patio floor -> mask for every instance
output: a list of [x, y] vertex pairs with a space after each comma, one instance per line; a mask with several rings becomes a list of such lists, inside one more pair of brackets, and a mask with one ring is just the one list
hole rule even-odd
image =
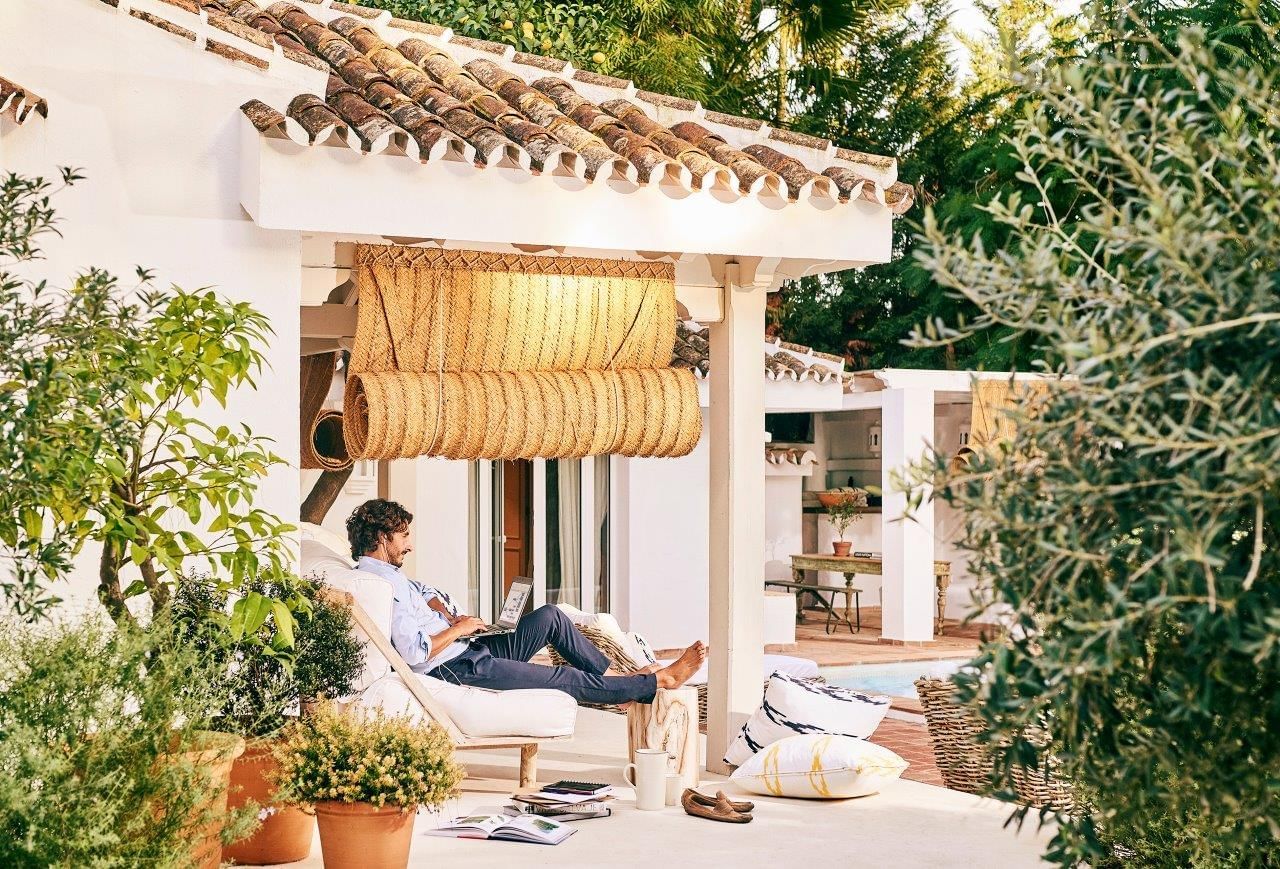
[[805, 623], [796, 625], [797, 642], [795, 646], [767, 645], [766, 651], [812, 659], [820, 666], [837, 666], [859, 664], [878, 664], [970, 656], [976, 653], [982, 632], [992, 630], [991, 626], [980, 624], [963, 625], [954, 620], [947, 620], [944, 634], [936, 637], [933, 642], [919, 646], [905, 646], [881, 643], [881, 608], [863, 606], [861, 615], [862, 631], [852, 634], [847, 627], [841, 627], [831, 634], [825, 633], [824, 625], [825, 613], [819, 610], [805, 610]]
[[[555, 848], [495, 841], [459, 840], [425, 835], [437, 821], [427, 813], [418, 816], [409, 866], [461, 865], [480, 867], [539, 866], [811, 866], [888, 865], [918, 867], [1036, 867], [1051, 830], [1035, 831], [1030, 823], [1020, 832], [1001, 828], [1011, 808], [1004, 804], [912, 781], [897, 781], [877, 795], [854, 800], [810, 801], [750, 796], [757, 804], [754, 821], [747, 825], [720, 824], [688, 816], [677, 805], [657, 812], [639, 812], [621, 778], [627, 743], [625, 717], [582, 708], [574, 740], [545, 747], [539, 755], [541, 782], [570, 777], [618, 784], [613, 818], [577, 822], [578, 833]], [[489, 753], [465, 752], [460, 755], [473, 776], [464, 783], [462, 796], [443, 810], [450, 816], [486, 806], [500, 806], [510, 793], [516, 773], [518, 751], [506, 750]], [[290, 866], [320, 869], [322, 862], [318, 835], [309, 859]], [[737, 792], [716, 776], [708, 776], [701, 789]]]

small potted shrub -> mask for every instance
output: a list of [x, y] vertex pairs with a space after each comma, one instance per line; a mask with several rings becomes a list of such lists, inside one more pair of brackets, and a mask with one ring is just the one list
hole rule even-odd
[[828, 517], [839, 539], [833, 543], [834, 554], [843, 557], [848, 556], [852, 544], [844, 539], [848, 530], [861, 516], [858, 509], [866, 504], [866, 493], [861, 490], [848, 488], [820, 494], [820, 500], [827, 508]]
[[[224, 848], [223, 858], [243, 864], [259, 865], [293, 862], [304, 859], [310, 854], [314, 816], [281, 799], [276, 782], [279, 774], [275, 753], [280, 728], [286, 719], [278, 714], [264, 721], [259, 736], [232, 768], [232, 805], [255, 801], [261, 808], [262, 826], [250, 837]], [[363, 646], [356, 636], [349, 607], [316, 594], [318, 585], [304, 581], [302, 588], [311, 605], [309, 612], [300, 617], [292, 668], [284, 671], [286, 694], [273, 704], [278, 711], [281, 698], [291, 707], [297, 701], [305, 715], [319, 699], [350, 696], [363, 667]]]
[[358, 639], [350, 607], [319, 594], [322, 580], [309, 578], [306, 588], [311, 604], [311, 610], [300, 630], [296, 643], [296, 657], [293, 668], [293, 681], [305, 715], [319, 702], [326, 699], [338, 702], [352, 694], [364, 667], [364, 644]]
[[293, 802], [313, 804], [318, 820], [325, 869], [402, 869], [407, 866], [415, 813], [419, 807], [437, 809], [452, 795], [464, 777], [464, 770], [455, 761], [452, 741], [439, 725], [415, 723], [408, 718], [393, 718], [376, 711], [365, 715], [345, 715], [325, 700], [309, 718], [290, 723], [275, 750], [282, 796]]
[[252, 865], [296, 862], [310, 853], [315, 821], [312, 815], [276, 799], [274, 743], [286, 721], [295, 714], [301, 698], [349, 695], [362, 665], [362, 645], [353, 633], [349, 609], [318, 596], [315, 583], [293, 579], [273, 582], [255, 581], [245, 587], [267, 599], [290, 600], [299, 626], [291, 656], [278, 650], [276, 617], [271, 607], [259, 623], [235, 640], [227, 629], [230, 606], [227, 587], [206, 576], [188, 575], [176, 588], [170, 611], [186, 643], [219, 661], [225, 697], [220, 718], [222, 728], [247, 738], [248, 746], [231, 767], [230, 805], [234, 808], [254, 804], [262, 822], [252, 835], [225, 846], [222, 858]]

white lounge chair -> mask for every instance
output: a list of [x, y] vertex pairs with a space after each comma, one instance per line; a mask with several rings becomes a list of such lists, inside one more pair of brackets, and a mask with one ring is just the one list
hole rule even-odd
[[413, 718], [428, 718], [443, 727], [460, 750], [509, 748], [520, 748], [519, 784], [523, 789], [535, 784], [537, 754], [540, 744], [570, 739], [576, 722], [577, 703], [565, 692], [541, 689], [498, 691], [456, 685], [413, 672], [389, 641], [393, 591], [389, 582], [373, 574], [349, 568], [350, 561], [333, 550], [334, 536], [312, 526], [303, 526], [303, 574], [323, 573], [332, 598], [349, 604], [357, 629], [368, 642], [365, 649], [366, 665], [352, 700], [355, 704]]

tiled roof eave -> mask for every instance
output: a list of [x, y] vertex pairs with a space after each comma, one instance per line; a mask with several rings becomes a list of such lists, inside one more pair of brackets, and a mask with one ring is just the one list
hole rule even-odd
[[0, 117], [8, 117], [14, 124], [23, 125], [33, 114], [47, 119], [49, 109], [47, 101], [29, 90], [5, 78], [0, 77]]
[[[509, 46], [462, 37], [447, 29], [394, 18], [387, 12], [329, 0], [266, 3], [262, 0], [159, 0], [134, 17], [217, 55], [273, 76], [293, 63], [290, 80], [308, 82], [325, 70], [340, 87], [299, 93], [290, 104], [267, 106], [286, 119], [264, 124], [260, 105], [250, 120], [263, 136], [288, 139], [306, 147], [341, 147], [369, 155], [395, 155], [418, 161], [467, 160], [482, 168], [499, 167], [620, 187], [653, 186], [678, 199], [696, 193], [727, 201], [752, 197], [776, 209], [808, 202], [820, 209], [853, 206], [883, 208], [897, 215], [911, 207], [911, 188], [896, 182], [895, 161], [838, 149], [829, 141], [770, 127], [762, 122], [709, 112], [693, 101], [638, 90], [631, 82], [574, 68], [566, 62], [517, 53]], [[332, 118], [311, 102], [309, 118], [294, 117], [289, 107], [305, 98], [328, 106]]]

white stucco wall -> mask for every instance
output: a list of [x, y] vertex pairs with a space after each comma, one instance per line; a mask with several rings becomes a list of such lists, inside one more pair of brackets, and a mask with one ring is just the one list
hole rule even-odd
[[[77, 166], [87, 179], [54, 199], [64, 238], [44, 237], [47, 258], [32, 270], [62, 287], [88, 266], [108, 268], [129, 288], [137, 265], [154, 270], [157, 285], [177, 284], [188, 289], [212, 287], [230, 299], [251, 301], [275, 327], [257, 392], [243, 390], [230, 396], [225, 412], [210, 401], [200, 413], [212, 422], [246, 421], [255, 433], [275, 439], [274, 450], [292, 465], [275, 471], [262, 487], [256, 505], [296, 521], [299, 489], [296, 413], [280, 411], [297, 407], [298, 316], [300, 273], [298, 234], [261, 230], [248, 220], [238, 203], [237, 132], [243, 121], [238, 106], [253, 96], [285, 97], [299, 91], [298, 80], [231, 63], [102, 4], [77, 0], [44, 0], [38, 3], [5, 3], [0, 10], [0, 73], [48, 99], [50, 117], [0, 129], [0, 170], [56, 178], [58, 166]], [[89, 551], [61, 591], [72, 602], [92, 599], [96, 553]]]
[[625, 498], [626, 510], [618, 512], [617, 535], [626, 535], [626, 542], [615, 554], [614, 611], [627, 629], [641, 632], [655, 648], [684, 645], [695, 639], [706, 639], [708, 630], [709, 448], [706, 436], [689, 456], [676, 459], [622, 459], [625, 471], [618, 475], [619, 497]]

